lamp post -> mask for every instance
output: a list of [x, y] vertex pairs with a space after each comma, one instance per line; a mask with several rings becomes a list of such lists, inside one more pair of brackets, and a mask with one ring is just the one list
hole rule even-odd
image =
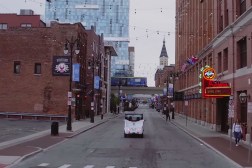
[[94, 88], [95, 82], [95, 69], [96, 69], [100, 68], [98, 66], [100, 62], [98, 61], [100, 60], [95, 60], [95, 57], [92, 53], [92, 60], [89, 60], [88, 65], [88, 69], [91, 69], [92, 68], [93, 81], [92, 92], [91, 108], [91, 112], [90, 121], [92, 123], [94, 123], [94, 113], [95, 101], [94, 103], [95, 99], [95, 86]]
[[[174, 99], [175, 95], [174, 96], [175, 92], [175, 80], [179, 79], [178, 78], [178, 73], [176, 72], [171, 72], [170, 75], [170, 79], [173, 85], [173, 91], [172, 98], [173, 102], [172, 106], [174, 106], [174, 102], [175, 98]], [[172, 119], [176, 118], [175, 117], [174, 113], [175, 109], [176, 108], [173, 108], [172, 113]]]
[[68, 45], [70, 48], [70, 67], [69, 72], [70, 76], [69, 80], [69, 84], [68, 101], [68, 114], [67, 125], [67, 129], [68, 131], [72, 131], [72, 126], [71, 111], [71, 107], [72, 91], [72, 61], [73, 53], [73, 49], [76, 43], [75, 55], [79, 54], [80, 50], [79, 38], [78, 40], [78, 38], [74, 40], [72, 35], [70, 42], [67, 38], [66, 41], [64, 51], [65, 56], [69, 52]]
[[118, 88], [118, 93], [119, 107], [118, 105], [117, 110], [118, 114], [119, 114], [121, 102], [121, 92], [122, 94], [121, 85], [121, 79], [119, 79]]
[[251, 98], [250, 97], [250, 95], [247, 95], [246, 92], [241, 92], [239, 95], [240, 102], [242, 103], [246, 103], [247, 99]]

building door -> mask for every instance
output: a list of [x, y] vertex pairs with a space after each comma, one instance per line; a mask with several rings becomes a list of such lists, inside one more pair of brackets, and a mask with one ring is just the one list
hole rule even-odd
[[221, 126], [221, 132], [223, 132], [227, 133], [229, 128], [228, 119], [228, 110], [229, 97], [226, 97], [222, 98], [217, 98], [217, 121], [216, 119], [217, 123], [216, 124]]

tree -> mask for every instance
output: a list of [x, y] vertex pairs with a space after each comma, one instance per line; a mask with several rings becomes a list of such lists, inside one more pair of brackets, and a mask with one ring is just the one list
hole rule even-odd
[[110, 104], [110, 108], [111, 112], [115, 113], [117, 108], [116, 109], [117, 106], [117, 104], [118, 106], [120, 102], [118, 97], [116, 97], [112, 92], [111, 97]]

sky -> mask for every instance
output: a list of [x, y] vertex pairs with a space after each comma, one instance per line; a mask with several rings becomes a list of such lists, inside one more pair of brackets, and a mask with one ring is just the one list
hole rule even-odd
[[[166, 47], [168, 55], [168, 64], [175, 64], [175, 6], [176, 0], [130, 0], [130, 18], [129, 29], [130, 41], [129, 46], [135, 47], [135, 77], [147, 77], [147, 82], [148, 86], [155, 86], [154, 77], [155, 73], [159, 65], [159, 58], [161, 51], [164, 38], [166, 42]], [[37, 14], [41, 14], [43, 19], [45, 8], [45, 0], [0, 0], [0, 13], [19, 13], [21, 9], [31, 9]]]

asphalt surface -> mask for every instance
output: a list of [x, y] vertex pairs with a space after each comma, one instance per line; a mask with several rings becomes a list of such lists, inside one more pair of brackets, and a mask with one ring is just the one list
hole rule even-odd
[[[0, 151], [0, 155], [8, 156], [12, 156], [14, 150], [16, 155], [21, 156], [32, 153], [36, 153], [34, 157], [29, 157], [13, 167], [14, 168], [42, 167], [38, 165], [43, 165], [47, 168], [71, 167], [78, 168], [88, 167], [97, 168], [112, 168], [122, 167], [127, 168], [131, 167], [138, 168], [151, 168], [204, 167], [220, 167], [236, 167], [236, 165], [204, 145], [196, 139], [190, 136], [171, 122], [165, 122], [161, 114], [151, 109], [147, 108], [138, 110], [144, 110], [145, 126], [144, 138], [141, 138], [133, 136], [129, 138], [124, 138], [123, 133], [123, 115], [119, 115], [108, 122], [104, 122], [101, 126], [96, 126], [92, 128], [92, 130], [79, 134], [73, 138], [66, 138], [70, 133], [62, 133], [58, 136], [46, 136], [17, 145]], [[95, 123], [98, 123], [97, 118]]]
[[[1, 148], [1, 144], [12, 141], [13, 140], [17, 140], [24, 136], [23, 131], [27, 135], [33, 135], [33, 132], [41, 133], [40, 130], [44, 130], [50, 128], [51, 122], [41, 122], [44, 127], [42, 126], [38, 129], [31, 129], [30, 131], [31, 126], [23, 124], [21, 122], [34, 122], [35, 126], [39, 125], [40, 121], [20, 121], [15, 122], [11, 121], [7, 121], [2, 119], [0, 123], [4, 125], [5, 131], [1, 131], [1, 137], [4, 142], [0, 143], [0, 164], [0, 168], [5, 167], [9, 165], [14, 162], [20, 161], [37, 153], [43, 152], [44, 151], [58, 143], [63, 141], [88, 130], [96, 127], [96, 126], [106, 122], [115, 117], [115, 115], [107, 115], [101, 123], [100, 116], [96, 116], [95, 123], [91, 125], [89, 121], [83, 121], [78, 123], [72, 128], [76, 128], [71, 132], [60, 132], [59, 136], [50, 136], [48, 132], [42, 136], [35, 138], [27, 139], [23, 142], [10, 144], [5, 148]], [[173, 125], [186, 133], [192, 137], [203, 145], [209, 148], [217, 154], [222, 157], [230, 161], [230, 163], [235, 165], [235, 167], [252, 167], [252, 160], [251, 155], [249, 158], [249, 147], [247, 142], [241, 142], [240, 146], [236, 147], [232, 138], [232, 142], [227, 134], [225, 135], [205, 127], [199, 123], [194, 120], [189, 118], [186, 123], [185, 116], [179, 114], [175, 114], [175, 119], [168, 123]], [[155, 111], [153, 113], [159, 114], [160, 118], [164, 118], [166, 117]], [[152, 128], [147, 126], [146, 130], [150, 131]], [[10, 136], [3, 138], [2, 136], [10, 134]], [[64, 121], [62, 124], [62, 128], [65, 129]], [[159, 123], [161, 121], [157, 121], [153, 124]], [[13, 127], [13, 129], [6, 129], [6, 127], [9, 128]], [[8, 122], [11, 126], [9, 127], [7, 126]], [[18, 129], [14, 128], [17, 126], [20, 128]], [[25, 129], [21, 129], [23, 125]], [[15, 131], [20, 132], [15, 134]], [[35, 148], [31, 148], [32, 145]], [[145, 122], [148, 123], [148, 120]], [[17, 136], [15, 139], [15, 135]], [[160, 158], [162, 154], [161, 152]], [[2, 123], [7, 122], [4, 124]]]

